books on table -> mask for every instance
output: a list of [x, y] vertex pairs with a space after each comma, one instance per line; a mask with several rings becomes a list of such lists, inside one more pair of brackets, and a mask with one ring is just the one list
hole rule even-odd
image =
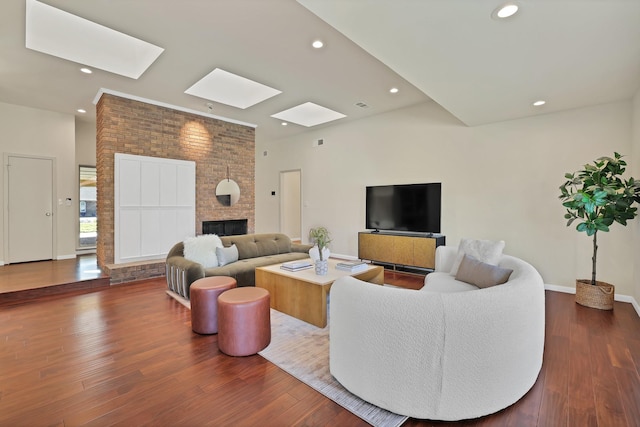
[[314, 265], [308, 260], [302, 260], [300, 261], [293, 261], [287, 262], [282, 264], [280, 268], [287, 271], [298, 271], [310, 268]]
[[336, 269], [344, 271], [355, 272], [363, 271], [368, 268], [368, 264], [362, 261], [343, 261], [345, 262], [340, 262], [336, 264]]

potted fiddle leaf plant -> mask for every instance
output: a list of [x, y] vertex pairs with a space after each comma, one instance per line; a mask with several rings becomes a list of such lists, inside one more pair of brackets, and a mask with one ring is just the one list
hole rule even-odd
[[309, 234], [310, 241], [314, 244], [314, 247], [310, 249], [310, 256], [314, 261], [316, 274], [321, 275], [326, 275], [328, 271], [328, 260], [330, 253], [328, 245], [331, 241], [330, 232], [324, 227], [316, 227], [310, 229]]
[[576, 231], [585, 233], [593, 238], [592, 245], [592, 272], [590, 280], [576, 279], [576, 301], [579, 305], [607, 310], [613, 309], [613, 304], [615, 289], [614, 285], [596, 280], [597, 240], [598, 232], [608, 232], [612, 224], [616, 222], [624, 226], [637, 215], [636, 203], [640, 203], [640, 181], [636, 181], [632, 177], [626, 180], [622, 177], [627, 165], [620, 154], [615, 152], [613, 157], [600, 157], [591, 164], [586, 164], [583, 169], [573, 173], [565, 174], [566, 182], [560, 186], [561, 193], [559, 197], [566, 210], [565, 217], [568, 227], [577, 220]]

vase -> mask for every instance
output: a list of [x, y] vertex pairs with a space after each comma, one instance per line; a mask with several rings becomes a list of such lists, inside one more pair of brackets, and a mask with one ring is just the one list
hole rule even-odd
[[[320, 258], [319, 251], [317, 245], [312, 247], [309, 251], [310, 258], [314, 261], [314, 262], [319, 260]], [[330, 256], [330, 250], [325, 246], [322, 251], [322, 258], [325, 260], [329, 258]]]
[[596, 285], [591, 285], [591, 281], [586, 279], [578, 279], [576, 282], [576, 295], [575, 299], [576, 303], [587, 307], [605, 310], [612, 310], [613, 306], [615, 290], [615, 286], [607, 283], [606, 282], [596, 281]]
[[316, 260], [315, 263], [315, 273], [318, 275], [326, 275], [328, 272], [328, 262], [327, 258], [322, 260]]

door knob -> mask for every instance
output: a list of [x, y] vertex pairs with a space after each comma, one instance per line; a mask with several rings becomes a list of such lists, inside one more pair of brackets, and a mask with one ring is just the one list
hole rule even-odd
[[52, 213], [50, 212], [46, 212], [45, 215], [48, 216], [52, 216]]

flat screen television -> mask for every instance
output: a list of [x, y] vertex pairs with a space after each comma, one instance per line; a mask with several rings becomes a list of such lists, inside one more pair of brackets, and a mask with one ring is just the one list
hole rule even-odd
[[366, 228], [378, 231], [393, 231], [427, 233], [441, 233], [441, 183], [426, 183], [422, 184], [389, 185], [379, 186], [366, 186]]

